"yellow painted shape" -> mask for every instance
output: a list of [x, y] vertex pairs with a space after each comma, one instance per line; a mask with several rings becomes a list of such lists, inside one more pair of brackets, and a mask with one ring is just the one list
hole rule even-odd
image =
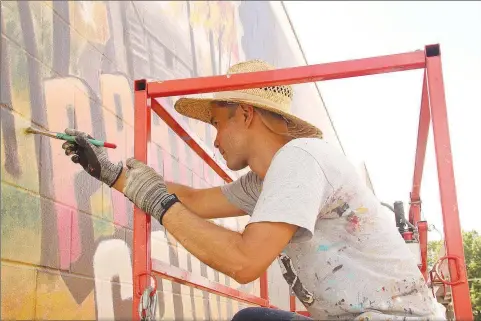
[[364, 207], [361, 207], [357, 208], [355, 212], [358, 214], [363, 214], [367, 213], [368, 209]]
[[[94, 237], [97, 241], [100, 237], [105, 236], [110, 236], [114, 234], [115, 232], [115, 227], [113, 223], [100, 219], [99, 219], [92, 217], [92, 220], [94, 232]], [[94, 198], [95, 194], [91, 197]]]
[[[90, 200], [91, 210], [93, 215], [102, 218], [106, 220], [111, 220], [112, 216], [113, 215], [107, 216], [109, 213], [108, 211], [104, 211], [103, 200], [102, 202], [103, 194], [102, 196], [103, 190], [103, 188], [99, 188], [91, 195]], [[106, 215], [105, 217], [103, 216]]]
[[108, 12], [104, 1], [73, 1], [69, 3], [70, 13], [70, 24], [77, 32], [91, 42], [96, 44], [105, 45], [110, 36], [109, 25]]
[[[184, 319], [189, 320], [193, 319], [193, 308], [190, 296], [185, 294], [180, 294], [181, 300], [182, 300], [183, 314]], [[180, 292], [184, 293], [186, 292], [182, 291]], [[175, 294], [173, 295], [177, 295], [179, 294]]]
[[49, 69], [53, 68], [53, 50], [54, 46], [53, 39], [53, 18], [55, 14], [51, 6], [40, 1], [29, 1], [30, 11], [31, 12], [35, 41], [37, 49], [36, 56], [35, 58], [42, 62], [44, 65], [49, 67]]
[[34, 264], [39, 263], [41, 250], [41, 229], [40, 206], [40, 199], [36, 196], [12, 186], [2, 183], [1, 186], [1, 214], [2, 218], [1, 231], [1, 252], [2, 258]]
[[197, 320], [201, 320], [205, 317], [204, 302], [202, 294], [202, 291], [195, 289], [194, 288], [194, 291], [195, 315], [197, 319]]
[[35, 317], [35, 303], [36, 293], [35, 289], [36, 279], [36, 273], [35, 268], [20, 266], [3, 262], [1, 264], [1, 314], [2, 320], [33, 320]]
[[[39, 193], [38, 165], [37, 167], [35, 140], [35, 135], [31, 134], [26, 134], [23, 130], [31, 126], [31, 122], [24, 118], [14, 111], [10, 111], [2, 110], [2, 116], [8, 115], [9, 112], [13, 117], [13, 124], [12, 128], [14, 131], [13, 135], [16, 143], [18, 162], [17, 166], [18, 170], [15, 174], [15, 172], [7, 171], [6, 165], [8, 160], [7, 155], [13, 151], [7, 151], [5, 139], [7, 135], [1, 135], [1, 180], [13, 185], [27, 189], [35, 193]], [[10, 163], [15, 159], [11, 158]]]
[[225, 298], [221, 298], [220, 302], [221, 310], [221, 320], [226, 320], [228, 319], [227, 310], [227, 302]]
[[220, 319], [218, 303], [217, 299], [217, 295], [215, 295], [211, 293], [209, 293], [209, 300], [210, 312], [211, 320], [222, 320]]
[[[39, 271], [38, 274], [37, 295], [36, 316], [37, 319], [47, 320], [94, 320], [96, 317], [96, 313], [94, 296], [94, 292], [93, 290], [81, 304], [77, 304], [59, 274], [52, 274], [47, 272]], [[95, 282], [86, 278], [85, 278], [85, 282]]]
[[163, 315], [160, 315], [160, 306], [158, 303], [157, 308], [157, 316], [158, 316], [157, 320], [175, 320], [174, 304], [173, 297], [173, 293], [169, 291], [165, 291], [165, 287], [163, 293], [159, 293], [162, 297], [164, 301], [164, 310]]
[[[112, 190], [111, 188], [104, 184], [102, 184], [101, 193], [101, 199], [100, 204], [96, 204], [96, 206], [100, 207], [98, 209], [101, 217], [106, 220], [113, 222], [114, 222], [114, 211], [113, 207]], [[91, 199], [91, 201], [98, 202], [98, 195], [97, 198], [94, 200]]]
[[232, 308], [232, 314], [233, 314], [232, 316], [236, 314], [239, 310], [240, 309], [239, 306], [239, 302], [236, 300], [231, 300]]

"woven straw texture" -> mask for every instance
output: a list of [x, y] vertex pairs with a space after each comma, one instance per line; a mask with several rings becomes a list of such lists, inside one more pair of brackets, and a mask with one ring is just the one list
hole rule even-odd
[[[218, 100], [244, 103], [250, 105], [282, 115], [288, 122], [288, 135], [294, 138], [305, 138], [309, 137], [316, 138], [322, 138], [322, 131], [311, 124], [291, 114], [291, 107], [293, 95], [293, 90], [291, 86], [285, 85], [278, 86], [228, 91], [214, 93], [213, 98], [180, 98], [175, 104], [175, 110], [181, 114], [204, 122], [210, 124], [212, 103], [213, 101]], [[233, 74], [272, 70], [276, 68], [263, 61], [259, 60], [249, 60], [231, 66], [227, 73], [228, 75]]]

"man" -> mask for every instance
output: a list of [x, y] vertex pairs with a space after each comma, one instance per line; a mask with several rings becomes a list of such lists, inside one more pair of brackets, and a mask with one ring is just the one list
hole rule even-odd
[[[158, 220], [186, 249], [204, 263], [243, 284], [256, 280], [277, 257], [286, 281], [314, 319], [397, 319], [401, 320], [439, 318], [436, 301], [431, 295], [411, 254], [397, 230], [392, 215], [384, 211], [382, 206], [343, 155], [324, 141], [320, 130], [290, 113], [293, 92], [289, 85], [215, 93], [213, 99], [179, 99], [174, 108], [181, 114], [212, 124], [218, 132], [214, 142], [231, 170], [240, 170], [249, 166], [251, 171], [236, 181], [224, 186], [205, 189], [196, 189], [165, 181], [163, 177], [143, 163], [132, 158], [127, 160], [126, 167], [109, 161], [104, 150], [89, 143], [87, 134], [68, 128], [66, 133], [76, 136], [76, 143], [67, 142], [62, 146], [73, 162], [81, 164], [92, 176], [120, 191], [141, 209]], [[307, 319], [289, 312], [259, 308], [247, 308], [236, 313], [233, 320], [252, 320]], [[230, 231], [205, 219], [240, 216], [250, 214], [250, 221], [242, 233]], [[237, 73], [270, 70], [274, 68], [258, 59], [237, 64], [230, 68], [229, 73]]]

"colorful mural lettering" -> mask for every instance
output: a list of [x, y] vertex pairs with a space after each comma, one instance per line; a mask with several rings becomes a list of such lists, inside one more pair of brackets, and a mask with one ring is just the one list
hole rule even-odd
[[[298, 58], [299, 48], [289, 46], [293, 34], [285, 35], [279, 32], [278, 24], [286, 24], [278, 15], [283, 10], [279, 3], [261, 2], [199, 1], [106, 2], [100, 1], [1, 1], [1, 182], [2, 318], [9, 319], [127, 319], [132, 316], [132, 205], [123, 195], [100, 184], [71, 162], [62, 152], [61, 141], [25, 134], [22, 130], [32, 125], [56, 131], [74, 127], [116, 143], [119, 148], [108, 151], [112, 160], [123, 160], [133, 154], [133, 80], [141, 78], [165, 80], [224, 73], [231, 64], [244, 59], [260, 58], [281, 66], [305, 64]], [[152, 141], [149, 146], [149, 164], [170, 180], [196, 187], [205, 187], [223, 184], [222, 180], [180, 139], [154, 114], [152, 124]], [[159, 280], [157, 319], [192, 319], [225, 320], [246, 305], [165, 280]], [[203, 264], [184, 249], [155, 222], [152, 237], [152, 257], [251, 294], [259, 295], [259, 281], [243, 286]], [[321, 125], [328, 124], [318, 92], [311, 87], [303, 87], [296, 109], [305, 113], [303, 102], [310, 101], [309, 113], [314, 109]], [[185, 119], [198, 136], [213, 150], [214, 129], [198, 122]], [[215, 221], [230, 228], [241, 229], [246, 221], [242, 218]], [[287, 298], [288, 292], [271, 286], [272, 295]], [[176, 97], [171, 97], [163, 102], [170, 109]], [[333, 128], [327, 128], [328, 137]]]

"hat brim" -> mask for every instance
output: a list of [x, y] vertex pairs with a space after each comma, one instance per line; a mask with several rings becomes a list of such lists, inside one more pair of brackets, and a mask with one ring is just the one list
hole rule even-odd
[[[315, 126], [291, 114], [258, 102], [244, 99], [228, 99], [221, 99], [224, 101], [243, 103], [279, 114], [286, 118], [289, 122], [288, 130], [290, 135], [295, 138], [323, 138], [322, 131]], [[212, 102], [220, 100], [219, 99], [205, 98], [180, 98], [175, 103], [174, 107], [177, 112], [187, 117], [202, 121], [208, 124], [211, 124], [212, 111]]]

